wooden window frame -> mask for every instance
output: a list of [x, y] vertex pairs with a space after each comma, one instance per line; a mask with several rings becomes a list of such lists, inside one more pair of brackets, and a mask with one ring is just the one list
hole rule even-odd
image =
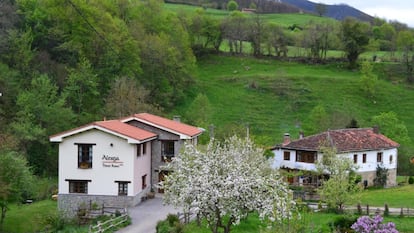
[[382, 163], [383, 161], [383, 152], [377, 152], [377, 163]]
[[362, 163], [364, 163], [364, 165], [367, 161], [367, 154], [364, 153], [362, 156]]
[[77, 150], [78, 164], [78, 168], [81, 169], [91, 169], [93, 164], [93, 146], [97, 144], [83, 143], [75, 143], [75, 146], [76, 144], [78, 148]]
[[128, 184], [132, 182], [129, 181], [115, 181], [115, 183], [118, 183], [118, 196], [127, 196], [128, 194]]
[[66, 179], [65, 181], [69, 182], [69, 193], [87, 194], [88, 194], [88, 182], [91, 182], [91, 180], [82, 180]]
[[288, 161], [290, 161], [290, 151], [284, 151], [283, 156], [283, 160]]

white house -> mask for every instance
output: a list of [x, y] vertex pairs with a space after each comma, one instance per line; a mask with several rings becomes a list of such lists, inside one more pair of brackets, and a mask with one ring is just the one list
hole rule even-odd
[[[377, 165], [388, 170], [387, 186], [396, 186], [397, 162], [398, 150], [399, 144], [379, 133], [377, 128], [352, 128], [347, 129], [329, 130], [322, 133], [306, 137], [301, 135], [299, 139], [291, 141], [289, 134], [285, 134], [284, 142], [272, 148], [274, 155], [273, 167], [278, 168], [285, 169], [289, 171], [316, 171], [315, 161], [321, 160], [323, 155], [320, 151], [320, 148], [323, 143], [327, 142], [336, 149], [338, 155], [342, 155], [354, 162], [357, 168], [356, 172], [360, 175], [365, 185], [372, 186], [376, 175]], [[288, 182], [296, 184], [316, 184], [318, 177], [309, 172], [308, 175], [303, 175], [288, 178]]]
[[176, 155], [185, 140], [189, 140], [193, 143], [197, 143], [197, 137], [203, 132], [199, 128], [176, 121], [146, 113], [141, 113], [123, 119], [94, 122], [74, 129], [51, 136], [49, 141], [59, 143], [59, 182], [58, 205], [60, 210], [66, 211], [66, 215], [74, 215], [80, 204], [89, 202], [122, 207], [133, 206], [139, 203], [148, 193], [155, 182], [162, 179], [158, 176], [165, 174], [159, 169], [162, 159], [168, 153], [169, 158]]

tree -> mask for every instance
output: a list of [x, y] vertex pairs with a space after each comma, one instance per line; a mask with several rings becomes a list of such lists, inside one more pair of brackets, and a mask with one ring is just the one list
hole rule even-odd
[[285, 32], [284, 33], [283, 27], [277, 24], [273, 23], [270, 23], [265, 25], [265, 40], [267, 45], [267, 49], [269, 54], [273, 54], [272, 51], [272, 47], [274, 50], [274, 52], [277, 57], [280, 57], [283, 53], [283, 57], [287, 57], [289, 39]]
[[232, 11], [234, 11], [238, 9], [238, 5], [236, 1], [232, 0], [230, 0], [227, 4], [227, 10], [231, 12]]
[[305, 125], [306, 134], [310, 135], [322, 132], [323, 131], [328, 129], [329, 125], [329, 117], [324, 107], [320, 104], [319, 104], [313, 108], [310, 113], [308, 117], [307, 121]]
[[187, 117], [189, 123], [192, 124], [202, 127], [204, 127], [208, 126], [209, 120], [211, 113], [212, 112], [210, 103], [208, 97], [204, 94], [199, 93], [197, 96], [191, 104], [189, 108], [186, 113], [186, 119]]
[[28, 154], [27, 158], [30, 164], [33, 168], [36, 174], [53, 174], [57, 172], [57, 158], [55, 153], [50, 150], [50, 144], [47, 139], [51, 135], [73, 127], [74, 114], [70, 108], [66, 107], [65, 98], [58, 95], [58, 88], [50, 80], [47, 75], [40, 75], [32, 80], [30, 87], [26, 90], [19, 93], [16, 104], [19, 110], [16, 114], [16, 120], [11, 124], [11, 128], [15, 134], [19, 139], [22, 150]]
[[367, 61], [362, 63], [361, 72], [361, 77], [360, 82], [361, 88], [364, 94], [366, 94], [369, 98], [373, 98], [374, 97], [376, 92], [376, 88], [378, 80], [377, 76], [373, 73], [373, 67], [371, 63]]
[[28, 166], [26, 161], [22, 155], [16, 152], [6, 151], [0, 151], [0, 208], [1, 212], [0, 227], [0, 232], [2, 232], [2, 228], [3, 224], [8, 208], [9, 203], [15, 201], [20, 201], [27, 197], [31, 192], [31, 186], [33, 178], [32, 174]]
[[321, 17], [325, 14], [327, 10], [327, 6], [325, 4], [321, 3], [317, 3], [315, 6], [315, 9], [319, 16]]
[[311, 22], [307, 27], [306, 31], [304, 32], [303, 39], [303, 46], [310, 49], [310, 56], [314, 59], [326, 59], [326, 54], [329, 48], [333, 35], [332, 31], [334, 30], [333, 25], [326, 23], [317, 23]]
[[398, 35], [397, 43], [399, 48], [402, 50], [403, 54], [402, 53], [403, 59], [403, 64], [405, 65], [406, 69], [407, 80], [411, 83], [414, 79], [413, 75], [414, 69], [414, 33], [411, 31], [407, 30], [405, 31], [401, 31]]
[[80, 62], [76, 68], [69, 69], [69, 76], [64, 91], [66, 98], [67, 103], [72, 107], [73, 112], [77, 115], [79, 123], [84, 123], [92, 121], [97, 114], [101, 108], [102, 104], [100, 100], [100, 96], [98, 84], [98, 77], [94, 72], [89, 61], [84, 57]]
[[140, 112], [147, 112], [158, 113], [159, 110], [154, 106], [149, 103], [149, 91], [142, 86], [138, 85], [136, 81], [130, 78], [126, 77], [122, 77], [116, 80], [115, 80], [111, 88], [110, 93], [106, 99], [105, 112], [107, 117], [117, 117], [117, 118], [129, 115]]
[[399, 120], [397, 115], [395, 112], [389, 111], [391, 112], [384, 112], [379, 115], [373, 117], [371, 121], [373, 125], [378, 126], [382, 134], [383, 134], [393, 140], [401, 144], [406, 144], [410, 142], [411, 140], [409, 136], [408, 135], [408, 130], [404, 123], [400, 120]]
[[263, 150], [256, 147], [249, 138], [241, 139], [234, 136], [221, 143], [211, 140], [205, 151], [198, 150], [193, 144], [186, 144], [183, 152], [164, 168], [172, 171], [162, 184], [165, 190], [164, 201], [169, 204], [182, 207], [187, 211], [191, 211], [205, 219], [212, 233], [222, 232], [229, 233], [232, 225], [239, 223], [242, 218], [246, 218], [251, 211], [257, 211], [261, 219], [280, 221], [291, 216], [291, 205], [295, 203], [291, 200], [291, 192], [277, 171], [270, 168], [270, 164], [263, 155]]
[[342, 212], [345, 204], [358, 199], [358, 194], [361, 190], [361, 186], [356, 183], [356, 176], [354, 172], [355, 167], [352, 160], [342, 155], [338, 155], [336, 149], [327, 141], [322, 144], [320, 150], [322, 154], [322, 159], [318, 160], [316, 164], [317, 169], [320, 174], [325, 174], [329, 175], [329, 179], [323, 182], [321, 187], [317, 191], [330, 208], [335, 208], [338, 212]]
[[347, 58], [349, 62], [350, 68], [355, 68], [357, 60], [360, 54], [365, 51], [365, 47], [369, 42], [369, 38], [368, 33], [369, 25], [365, 23], [359, 21], [353, 18], [347, 18], [341, 22], [341, 35], [342, 41]]

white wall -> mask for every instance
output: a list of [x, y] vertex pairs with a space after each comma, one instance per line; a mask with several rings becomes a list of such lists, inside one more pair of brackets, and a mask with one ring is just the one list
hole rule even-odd
[[[388, 169], [397, 169], [397, 148], [383, 150], [375, 151], [353, 152], [344, 154], [353, 162], [354, 154], [358, 155], [357, 167], [358, 166], [357, 172], [363, 172], [376, 171], [377, 165], [380, 165]], [[296, 162], [296, 151], [292, 150], [275, 149], [273, 152], [275, 154], [272, 166], [274, 168], [288, 167], [287, 168], [303, 170], [316, 170], [315, 164], [299, 162]], [[377, 152], [383, 152], [383, 158], [382, 163], [377, 163]], [[284, 160], [284, 151], [290, 151], [290, 160]], [[363, 153], [367, 154], [367, 158], [366, 163], [362, 162]], [[322, 159], [323, 155], [318, 152], [318, 160]], [[390, 163], [390, 158], [392, 155], [392, 163]]]
[[[131, 181], [128, 185], [128, 195], [135, 195], [138, 189], [134, 187], [138, 185], [141, 189], [141, 176], [146, 173], [150, 176], [149, 167], [150, 169], [150, 161], [148, 153], [151, 153], [150, 146], [147, 146], [147, 155], [137, 158], [136, 153], [136, 144], [128, 144], [126, 140], [108, 133], [107, 133], [95, 129], [65, 138], [59, 145], [59, 193], [64, 194], [69, 193], [69, 182], [64, 179], [83, 180], [92, 180], [88, 184], [88, 194], [97, 195], [118, 195], [118, 184], [114, 181]], [[92, 147], [93, 154], [92, 169], [78, 169], [78, 146], [74, 143], [92, 143], [97, 144]], [[123, 163], [118, 167], [105, 167], [103, 161], [103, 155], [119, 157], [119, 162]], [[140, 169], [144, 169], [141, 173]]]

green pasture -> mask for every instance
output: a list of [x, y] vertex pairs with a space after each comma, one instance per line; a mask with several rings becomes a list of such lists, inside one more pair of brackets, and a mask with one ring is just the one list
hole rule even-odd
[[[259, 16], [263, 21], [275, 23], [287, 28], [288, 27], [293, 25], [297, 25], [301, 27], [304, 27], [311, 22], [318, 22], [316, 23], [325, 22], [330, 22], [334, 23], [339, 22], [333, 19], [325, 17], [320, 17], [315, 15], [307, 14], [293, 13], [295, 14], [290, 13], [276, 14], [278, 13], [268, 14], [253, 14], [245, 13], [246, 17], [255, 17]], [[197, 6], [188, 5], [182, 4], [178, 4], [166, 3], [164, 5], [164, 9], [172, 11], [172, 12], [189, 14], [196, 13], [197, 10], [204, 9], [204, 14], [215, 18], [222, 19], [227, 17], [232, 13], [225, 10], [220, 10], [209, 8], [204, 8]]]
[[[414, 134], [414, 122], [411, 121], [411, 117], [414, 113], [414, 93], [410, 85], [405, 84], [404, 77], [398, 75], [398, 66], [390, 64], [386, 65], [381, 63], [374, 64], [375, 71], [379, 79], [374, 96], [369, 96], [360, 88], [360, 72], [356, 70], [349, 70], [346, 63], [308, 64], [272, 59], [257, 59], [243, 56], [237, 57], [211, 55], [207, 57], [199, 59], [195, 88], [195, 93], [204, 93], [208, 98], [212, 107], [210, 122], [218, 128], [225, 128], [229, 129], [233, 126], [249, 126], [250, 130], [260, 144], [270, 146], [282, 140], [283, 133], [290, 132], [293, 137], [297, 137], [299, 132], [307, 122], [309, 112], [318, 104], [322, 105], [336, 122], [338, 128], [344, 127], [352, 118], [356, 119], [361, 127], [371, 127], [370, 119], [383, 112], [394, 111], [406, 125], [412, 138]], [[175, 113], [183, 115], [190, 102], [177, 108]], [[391, 73], [391, 69], [395, 69], [397, 73]]]

